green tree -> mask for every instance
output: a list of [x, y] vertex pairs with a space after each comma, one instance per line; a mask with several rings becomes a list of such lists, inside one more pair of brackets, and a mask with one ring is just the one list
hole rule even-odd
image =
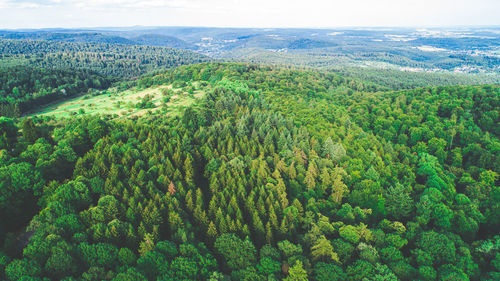
[[234, 270], [242, 269], [255, 264], [256, 260], [256, 250], [254, 246], [250, 240], [246, 239], [243, 241], [234, 234], [223, 234], [216, 239], [214, 246], [218, 254], [219, 254], [224, 258], [229, 269]]
[[38, 133], [37, 128], [31, 118], [27, 118], [22, 121], [22, 132], [23, 136], [28, 142], [33, 143], [38, 139]]
[[51, 249], [51, 254], [47, 261], [45, 265], [45, 270], [54, 278], [59, 279], [63, 277], [68, 275], [72, 275], [76, 272], [77, 266], [74, 259], [71, 254], [71, 248], [67, 243], [63, 242], [59, 242], [56, 246]]
[[322, 281], [335, 281], [346, 280], [347, 276], [346, 275], [341, 267], [335, 264], [331, 263], [330, 263], [319, 262], [314, 265], [313, 275], [315, 280]]
[[311, 248], [311, 254], [315, 260], [322, 260], [326, 258], [327, 259], [335, 261], [335, 262], [339, 262], [338, 254], [333, 251], [333, 247], [328, 239], [325, 238], [325, 236], [321, 236], [315, 243]]
[[152, 235], [148, 233], [145, 233], [143, 240], [140, 244], [139, 247], [139, 253], [142, 257], [143, 256], [154, 249], [155, 248], [155, 244]]
[[357, 231], [355, 226], [349, 225], [345, 225], [347, 226], [342, 226], [339, 231], [339, 235], [344, 239], [349, 242], [355, 245], [359, 242], [360, 238], [360, 236]]
[[414, 206], [414, 203], [409, 193], [405, 187], [398, 183], [394, 186], [392, 186], [387, 189], [384, 195], [385, 201], [385, 209], [387, 213], [397, 220], [402, 218], [406, 218], [411, 212]]
[[303, 269], [303, 265], [301, 261], [299, 260], [297, 260], [293, 266], [289, 269], [288, 276], [283, 280], [290, 281], [307, 281], [308, 279], [307, 271]]
[[0, 150], [3, 149], [7, 149], [11, 147], [16, 142], [18, 134], [18, 129], [13, 119], [8, 118], [6, 117], [0, 116]]
[[130, 249], [126, 248], [121, 248], [118, 253], [118, 260], [122, 265], [129, 266], [133, 265], [136, 261], [136, 256]]
[[14, 281], [21, 280], [22, 277], [33, 277], [35, 278], [41, 276], [41, 270], [39, 266], [35, 262], [24, 259], [25, 260], [13, 260], [5, 269], [5, 274], [8, 280]]

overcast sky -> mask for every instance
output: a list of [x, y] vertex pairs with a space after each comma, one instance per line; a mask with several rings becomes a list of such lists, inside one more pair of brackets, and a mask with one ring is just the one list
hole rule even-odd
[[500, 0], [301, 0], [169, 0], [152, 0], [148, 1], [132, 0], [0, 0], [0, 29], [9, 28], [81, 27], [128, 26], [142, 25], [147, 26], [212, 26], [235, 27], [300, 27], [399, 26], [458, 26], [481, 25], [500, 25]]

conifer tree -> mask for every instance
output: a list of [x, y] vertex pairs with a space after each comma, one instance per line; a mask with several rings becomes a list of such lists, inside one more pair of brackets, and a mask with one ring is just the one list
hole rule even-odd
[[306, 271], [303, 267], [303, 263], [299, 260], [297, 260], [294, 265], [290, 268], [288, 272], [288, 276], [282, 280], [289, 281], [306, 281], [308, 280], [308, 276]]
[[155, 246], [153, 238], [151, 234], [147, 233], [144, 236], [143, 241], [140, 243], [139, 248], [139, 253], [142, 257], [143, 256], [154, 249]]

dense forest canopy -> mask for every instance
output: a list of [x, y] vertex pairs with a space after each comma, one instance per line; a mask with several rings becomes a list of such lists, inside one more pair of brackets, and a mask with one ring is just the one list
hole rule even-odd
[[388, 92], [386, 86], [334, 73], [233, 63], [205, 63], [172, 69], [155, 76], [146, 76], [135, 82], [139, 89], [168, 84], [178, 88], [202, 88], [207, 94], [179, 116], [171, 117], [158, 111], [131, 119], [84, 115], [67, 119], [40, 117], [14, 119], [0, 117], [0, 211], [1, 223], [0, 278], [8, 280], [496, 280], [500, 278], [500, 218], [499, 155], [500, 85], [430, 87]]
[[370, 81], [386, 87], [391, 90], [410, 89], [420, 87], [436, 86], [457, 85], [497, 84], [500, 84], [500, 75], [490, 74], [470, 74], [445, 72], [441, 73], [437, 72], [432, 73], [422, 72], [399, 71], [392, 69], [362, 68], [348, 67], [329, 67], [328, 69], [344, 76], [355, 77], [364, 81]]
[[44, 68], [71, 69], [81, 69], [90, 70], [103, 75], [128, 78], [137, 77], [152, 71], [183, 65], [210, 61], [209, 57], [193, 52], [185, 50], [162, 47], [135, 45], [127, 45], [107, 43], [89, 43], [69, 42], [47, 41], [25, 40], [14, 40], [0, 39], [0, 59], [16, 60], [22, 63], [27, 63], [31, 66], [36, 66]]

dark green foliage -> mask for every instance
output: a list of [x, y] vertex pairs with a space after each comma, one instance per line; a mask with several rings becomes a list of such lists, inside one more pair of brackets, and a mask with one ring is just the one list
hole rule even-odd
[[217, 238], [214, 246], [217, 251], [225, 260], [230, 270], [234, 270], [243, 269], [247, 267], [255, 264], [256, 260], [256, 252], [255, 248], [249, 240], [245, 240], [243, 241], [234, 234], [224, 234]]
[[[30, 67], [26, 66], [17, 66], [13, 67], [0, 67], [0, 116], [17, 116], [38, 108], [48, 103], [65, 98], [85, 93], [90, 89], [105, 89], [111, 85], [112, 79], [88, 70], [74, 70]], [[33, 141], [34, 137], [30, 136], [28, 132], [29, 141]]]
[[341, 267], [337, 265], [331, 263], [327, 263], [319, 262], [314, 267], [314, 276], [315, 280], [322, 281], [333, 280], [331, 281], [342, 280], [346, 280], [346, 275]]
[[10, 149], [16, 141], [18, 134], [18, 128], [13, 120], [9, 118], [0, 116], [0, 149]]
[[113, 267], [117, 261], [118, 249], [114, 246], [110, 244], [104, 243], [93, 244], [81, 243], [78, 247], [79, 252], [82, 260], [89, 266], [95, 266], [109, 268]]
[[31, 164], [24, 162], [19, 163], [13, 163], [0, 167], [0, 215], [2, 219], [0, 222], [0, 239], [7, 231], [11, 231], [28, 221], [37, 208], [36, 205], [36, 198], [41, 195], [44, 181], [37, 170]]

